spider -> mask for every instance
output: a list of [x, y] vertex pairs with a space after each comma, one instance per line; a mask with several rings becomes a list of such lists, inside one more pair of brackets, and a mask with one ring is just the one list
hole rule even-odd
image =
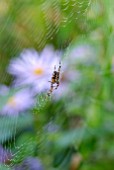
[[[60, 83], [60, 78], [61, 66], [61, 62], [59, 62], [59, 67], [57, 72], [56, 70], [56, 66], [54, 66], [54, 70], [51, 78], [51, 81], [48, 81], [52, 84], [51, 85], [49, 92], [48, 91], [47, 95], [50, 96], [52, 92], [58, 88]], [[56, 84], [56, 86], [53, 85]], [[54, 87], [55, 87], [55, 88], [54, 89]]]

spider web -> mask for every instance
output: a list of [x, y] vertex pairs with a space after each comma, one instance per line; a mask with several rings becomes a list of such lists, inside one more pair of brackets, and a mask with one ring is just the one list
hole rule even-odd
[[[0, 45], [1, 49], [0, 62], [1, 62], [0, 71], [1, 83], [6, 83], [7, 85], [10, 79], [11, 82], [11, 78], [7, 75], [6, 70], [11, 57], [15, 56], [16, 54], [20, 52], [23, 47], [23, 41], [24, 43], [24, 48], [30, 47], [32, 42], [32, 46], [39, 50], [40, 49], [45, 46], [46, 43], [53, 42], [54, 37], [58, 34], [60, 28], [65, 28], [71, 23], [77, 23], [78, 19], [85, 22], [87, 18], [85, 16], [88, 11], [91, 4], [91, 0], [49, 0], [51, 1], [46, 0], [42, 0], [38, 2], [34, 0], [34, 1], [28, 0], [30, 1], [26, 1], [20, 0], [21, 1], [11, 0], [9, 1], [5, 0], [1, 0], [0, 5], [0, 10], [3, 6], [2, 12], [0, 12], [0, 21], [2, 26], [0, 30], [0, 35], [3, 43]], [[24, 150], [26, 145], [30, 148], [30, 156], [33, 151], [32, 144], [33, 146], [33, 139], [29, 138], [25, 139], [25, 142], [20, 145], [16, 144], [16, 138], [23, 128], [25, 128], [31, 125], [33, 120], [31, 115], [27, 116], [23, 115], [18, 117], [1, 117], [0, 130], [0, 144], [5, 148], [4, 158], [3, 162], [5, 166], [8, 169], [12, 168], [17, 161], [19, 157], [22, 161], [25, 156]], [[39, 147], [44, 154], [44, 142], [45, 138], [42, 138], [39, 142]], [[38, 19], [39, 23], [33, 19], [36, 14], [41, 13], [43, 22]], [[43, 107], [44, 101], [39, 100], [41, 105], [39, 109]], [[9, 165], [4, 161], [12, 161]], [[38, 132], [37, 137], [41, 137], [40, 132]], [[28, 11], [27, 5], [31, 5]], [[13, 39], [14, 35], [16, 37], [14, 42]], [[37, 27], [32, 28], [32, 24]], [[34, 4], [34, 12], [32, 8]], [[38, 26], [42, 27], [38, 30]], [[53, 117], [51, 121], [53, 123]], [[2, 164], [1, 169], [3, 170]], [[69, 45], [72, 42], [70, 41]], [[5, 58], [8, 56], [8, 59]], [[14, 15], [11, 14], [14, 13]], [[83, 136], [83, 131], [82, 134]]]

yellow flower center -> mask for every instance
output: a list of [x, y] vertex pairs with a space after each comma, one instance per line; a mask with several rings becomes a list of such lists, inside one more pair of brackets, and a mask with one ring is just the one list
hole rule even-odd
[[34, 74], [37, 75], [42, 75], [44, 71], [43, 70], [42, 68], [37, 68], [34, 70]]
[[10, 97], [8, 100], [7, 104], [13, 107], [15, 107], [17, 104], [15, 100], [15, 97]]

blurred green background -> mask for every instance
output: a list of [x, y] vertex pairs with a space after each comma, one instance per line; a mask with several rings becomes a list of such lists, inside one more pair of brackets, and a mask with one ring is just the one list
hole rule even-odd
[[[42, 95], [37, 97], [41, 106], [37, 106], [23, 117], [19, 116], [18, 120], [11, 118], [0, 118], [0, 125], [1, 133], [0, 140], [5, 149], [10, 149], [10, 153], [15, 153], [13, 157], [8, 165], [8, 168], [17, 166], [29, 156], [36, 157], [41, 160], [42, 163], [46, 170], [79, 170], [113, 170], [114, 164], [114, 89], [114, 33], [114, 0], [55, 0], [1, 0], [0, 3], [0, 83], [2, 84], [11, 85], [12, 77], [6, 73], [9, 62], [12, 57], [18, 56], [21, 51], [25, 48], [34, 48], [40, 52], [47, 44], [52, 44], [55, 48], [63, 51], [62, 65], [68, 60], [73, 60], [67, 69], [67, 71], [71, 70], [75, 73], [79, 73], [80, 77], [78, 79], [75, 74], [71, 82], [66, 72], [67, 79], [64, 86], [68, 86], [68, 92], [60, 90], [63, 95], [56, 100], [52, 100], [45, 103]], [[81, 47], [87, 48], [88, 45], [92, 51], [89, 59], [81, 58], [79, 62], [74, 58], [71, 59], [70, 53], [73, 49]], [[82, 49], [82, 53], [86, 55], [86, 51]], [[1, 169], [6, 168], [1, 165]]]

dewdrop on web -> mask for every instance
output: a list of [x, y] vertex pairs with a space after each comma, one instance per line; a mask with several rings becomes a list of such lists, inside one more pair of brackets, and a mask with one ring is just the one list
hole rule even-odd
[[9, 94], [11, 92], [9, 91], [10, 92], [7, 95], [7, 102], [6, 100], [5, 104], [0, 111], [1, 116], [2, 115], [17, 116], [19, 113], [24, 111], [33, 107], [35, 103], [35, 101], [32, 95], [28, 89], [25, 89], [21, 90], [12, 95]]
[[8, 72], [14, 76], [15, 80], [14, 84], [18, 87], [19, 86], [24, 86], [28, 85], [32, 86], [35, 92], [42, 92], [48, 89], [49, 89], [50, 85], [49, 81], [51, 76], [54, 65], [55, 65], [59, 62], [61, 54], [62, 53], [58, 51], [54, 51], [53, 47], [51, 46], [47, 46], [42, 50], [43, 51], [39, 53], [33, 49], [26, 49], [21, 53], [19, 57], [12, 59], [10, 63], [8, 68]]

